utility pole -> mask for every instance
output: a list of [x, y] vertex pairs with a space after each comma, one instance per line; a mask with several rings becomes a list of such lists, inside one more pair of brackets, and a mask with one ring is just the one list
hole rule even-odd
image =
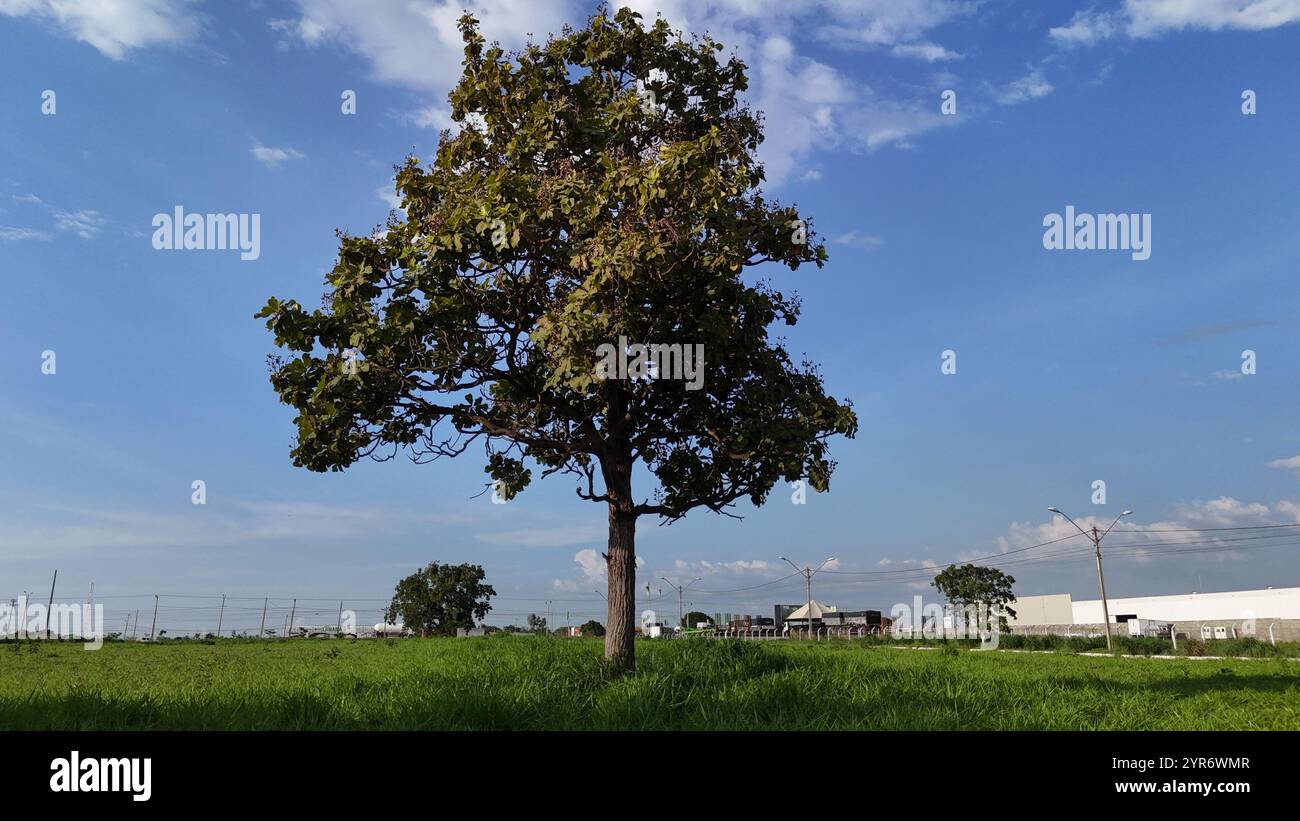
[[157, 618], [159, 599], [158, 594], [155, 594], [155, 605], [153, 619], [151, 628], [150, 639], [151, 642], [155, 640], [155, 635]]
[[1102, 540], [1098, 532], [1098, 528], [1094, 525], [1091, 530], [1092, 538], [1094, 544], [1096, 567], [1098, 575], [1100, 592], [1107, 638], [1107, 648], [1109, 652], [1112, 648], [1111, 627], [1104, 578], [1100, 545]]
[[677, 592], [679, 601], [679, 616], [678, 623], [679, 627], [683, 628], [687, 625], [684, 624], [683, 597], [684, 590], [688, 588], [694, 583], [703, 580], [697, 577], [683, 586], [679, 586], [662, 576], [661, 580], [665, 581]]
[[293, 604], [288, 625], [286, 629], [286, 637], [288, 637], [289, 632], [293, 629], [293, 625], [296, 614], [296, 597], [293, 601]]
[[807, 597], [806, 612], [808, 627], [808, 634], [811, 639], [812, 635], [812, 611], [811, 578], [818, 572], [828, 563], [834, 561], [834, 558], [828, 558], [821, 563], [815, 570], [809, 567], [799, 568], [786, 557], [782, 556], [779, 558], [785, 561], [793, 567], [797, 572], [805, 577], [807, 589]]
[[57, 568], [54, 572], [49, 600], [46, 613], [47, 617], [46, 638], [48, 641], [51, 636], [51, 624], [53, 601], [57, 579]]
[[1132, 514], [1133, 510], [1126, 510], [1120, 513], [1107, 529], [1103, 533], [1094, 525], [1090, 531], [1085, 531], [1067, 515], [1055, 507], [1049, 507], [1048, 510], [1067, 519], [1079, 532], [1091, 540], [1094, 544], [1096, 565], [1098, 575], [1108, 653], [1112, 651], [1112, 632], [1106, 595], [1102, 565], [1101, 546], [1101, 541], [1121, 518]]
[[267, 606], [269, 601], [269, 596], [264, 599], [264, 607], [262, 613], [261, 624], [259, 628], [259, 639], [264, 638], [265, 636], [265, 623], [267, 610]]
[[134, 641], [138, 628], [138, 621], [139, 611], [137, 608], [135, 611], [133, 623], [131, 629], [131, 637]]
[[342, 622], [343, 608], [344, 602], [340, 601], [339, 611], [338, 618], [338, 622], [336, 632], [340, 634], [342, 633]]
[[222, 627], [224, 616], [224, 609], [226, 601], [226, 595], [222, 594], [222, 602], [219, 617], [218, 625], [215, 637], [220, 638], [222, 634]]

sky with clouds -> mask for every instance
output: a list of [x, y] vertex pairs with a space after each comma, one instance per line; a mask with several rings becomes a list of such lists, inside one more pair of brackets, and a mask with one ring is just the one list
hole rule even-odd
[[[686, 597], [698, 610], [763, 613], [804, 593], [780, 555], [804, 564], [835, 556], [815, 595], [843, 607], [884, 609], [925, 589], [926, 567], [1021, 550], [1074, 532], [1044, 509], [1056, 504], [1087, 527], [1133, 507], [1106, 577], [1112, 596], [1300, 584], [1300, 549], [1282, 540], [1160, 557], [1142, 552], [1157, 530], [1300, 522], [1300, 454], [1295, 213], [1300, 125], [1300, 0], [1123, 0], [1047, 3], [1007, 0], [639, 1], [629, 6], [722, 41], [749, 65], [751, 102], [765, 113], [767, 190], [811, 217], [831, 256], [824, 270], [763, 272], [803, 297], [803, 321], [785, 335], [792, 351], [820, 362], [831, 394], [852, 399], [862, 426], [857, 440], [835, 442], [833, 490], [797, 506], [780, 486], [763, 509], [738, 508], [742, 522], [698, 512], [669, 528], [644, 518], [637, 539], [646, 604], [677, 607], [667, 583], [702, 579]], [[342, 474], [318, 475], [291, 467], [292, 411], [279, 405], [265, 378], [271, 339], [254, 314], [271, 294], [315, 304], [336, 249], [335, 231], [371, 232], [395, 205], [391, 167], [409, 153], [432, 156], [462, 55], [455, 19], [469, 7], [489, 37], [511, 48], [587, 18], [594, 5], [560, 0], [404, 1], [0, 0], [0, 149], [0, 252], [7, 291], [0, 305], [0, 596], [45, 588], [58, 567], [61, 591], [123, 597], [154, 592], [383, 601], [398, 576], [430, 560], [481, 562], [500, 593], [494, 622], [520, 622], [528, 611], [602, 613], [604, 514], [556, 476], [505, 505], [492, 505], [478, 462], [361, 464]], [[261, 256], [153, 250], [151, 219], [180, 205], [188, 211], [260, 213]], [[1070, 205], [1082, 212], [1152, 214], [1152, 256], [1044, 250], [1042, 218]], [[1068, 538], [1007, 565], [1020, 592], [1095, 595], [1089, 559]], [[957, 374], [940, 374], [942, 351], [957, 352]], [[193, 480], [206, 482], [207, 505], [191, 505]], [[357, 114], [341, 113], [342, 91], [356, 91]], [[1096, 479], [1107, 482], [1107, 505], [1091, 504]], [[1257, 114], [1241, 113], [1244, 89], [1256, 92]], [[1245, 349], [1256, 351], [1257, 373], [1240, 372]], [[57, 373], [41, 373], [44, 351], [57, 353]], [[943, 91], [956, 91], [956, 114], [941, 111]], [[56, 92], [56, 113], [42, 114], [43, 91]]]

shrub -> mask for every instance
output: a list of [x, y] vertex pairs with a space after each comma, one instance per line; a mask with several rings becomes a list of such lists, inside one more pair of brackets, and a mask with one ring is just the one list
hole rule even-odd
[[1250, 657], [1273, 657], [1285, 655], [1281, 649], [1252, 637], [1245, 637], [1233, 639], [1214, 641], [1215, 655]]
[[1116, 638], [1114, 644], [1117, 651], [1130, 655], [1141, 655], [1148, 656], [1170, 653], [1172, 646], [1169, 640], [1152, 637], [1126, 637], [1122, 636]]

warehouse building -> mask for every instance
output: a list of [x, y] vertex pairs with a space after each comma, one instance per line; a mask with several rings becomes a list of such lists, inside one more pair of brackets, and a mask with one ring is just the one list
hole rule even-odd
[[[1133, 620], [1173, 623], [1180, 638], [1233, 638], [1251, 636], [1267, 640], [1271, 637], [1277, 640], [1300, 640], [1300, 587], [1251, 590], [1107, 599], [1111, 624], [1124, 624]], [[1007, 621], [1013, 633], [1089, 634], [1105, 630], [1101, 600], [1073, 601], [1069, 593], [1021, 597], [1011, 606], [1018, 613]]]

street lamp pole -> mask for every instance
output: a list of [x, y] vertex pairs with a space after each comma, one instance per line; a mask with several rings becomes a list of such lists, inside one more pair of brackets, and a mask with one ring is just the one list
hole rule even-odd
[[680, 586], [675, 584], [671, 581], [664, 577], [660, 578], [671, 586], [677, 592], [679, 600], [679, 616], [678, 625], [684, 628], [683, 597], [684, 590], [688, 588], [694, 583], [703, 580], [700, 578], [696, 578], [684, 585]]
[[800, 568], [784, 556], [779, 556], [780, 559], [785, 561], [793, 567], [797, 573], [805, 576], [807, 593], [806, 612], [809, 636], [811, 637], [812, 625], [812, 613], [811, 606], [812, 602], [811, 587], [811, 580], [813, 575], [818, 572], [828, 563], [835, 560], [832, 558], [826, 558], [815, 570], [808, 567]]
[[1066, 514], [1055, 507], [1048, 507], [1049, 511], [1061, 516], [1071, 523], [1078, 531], [1093, 542], [1095, 550], [1095, 560], [1099, 583], [1108, 653], [1112, 651], [1112, 633], [1105, 587], [1101, 551], [1101, 541], [1111, 530], [1120, 519], [1132, 514], [1133, 510], [1126, 510], [1120, 513], [1106, 530], [1101, 533], [1095, 525], [1089, 530], [1084, 530]]

